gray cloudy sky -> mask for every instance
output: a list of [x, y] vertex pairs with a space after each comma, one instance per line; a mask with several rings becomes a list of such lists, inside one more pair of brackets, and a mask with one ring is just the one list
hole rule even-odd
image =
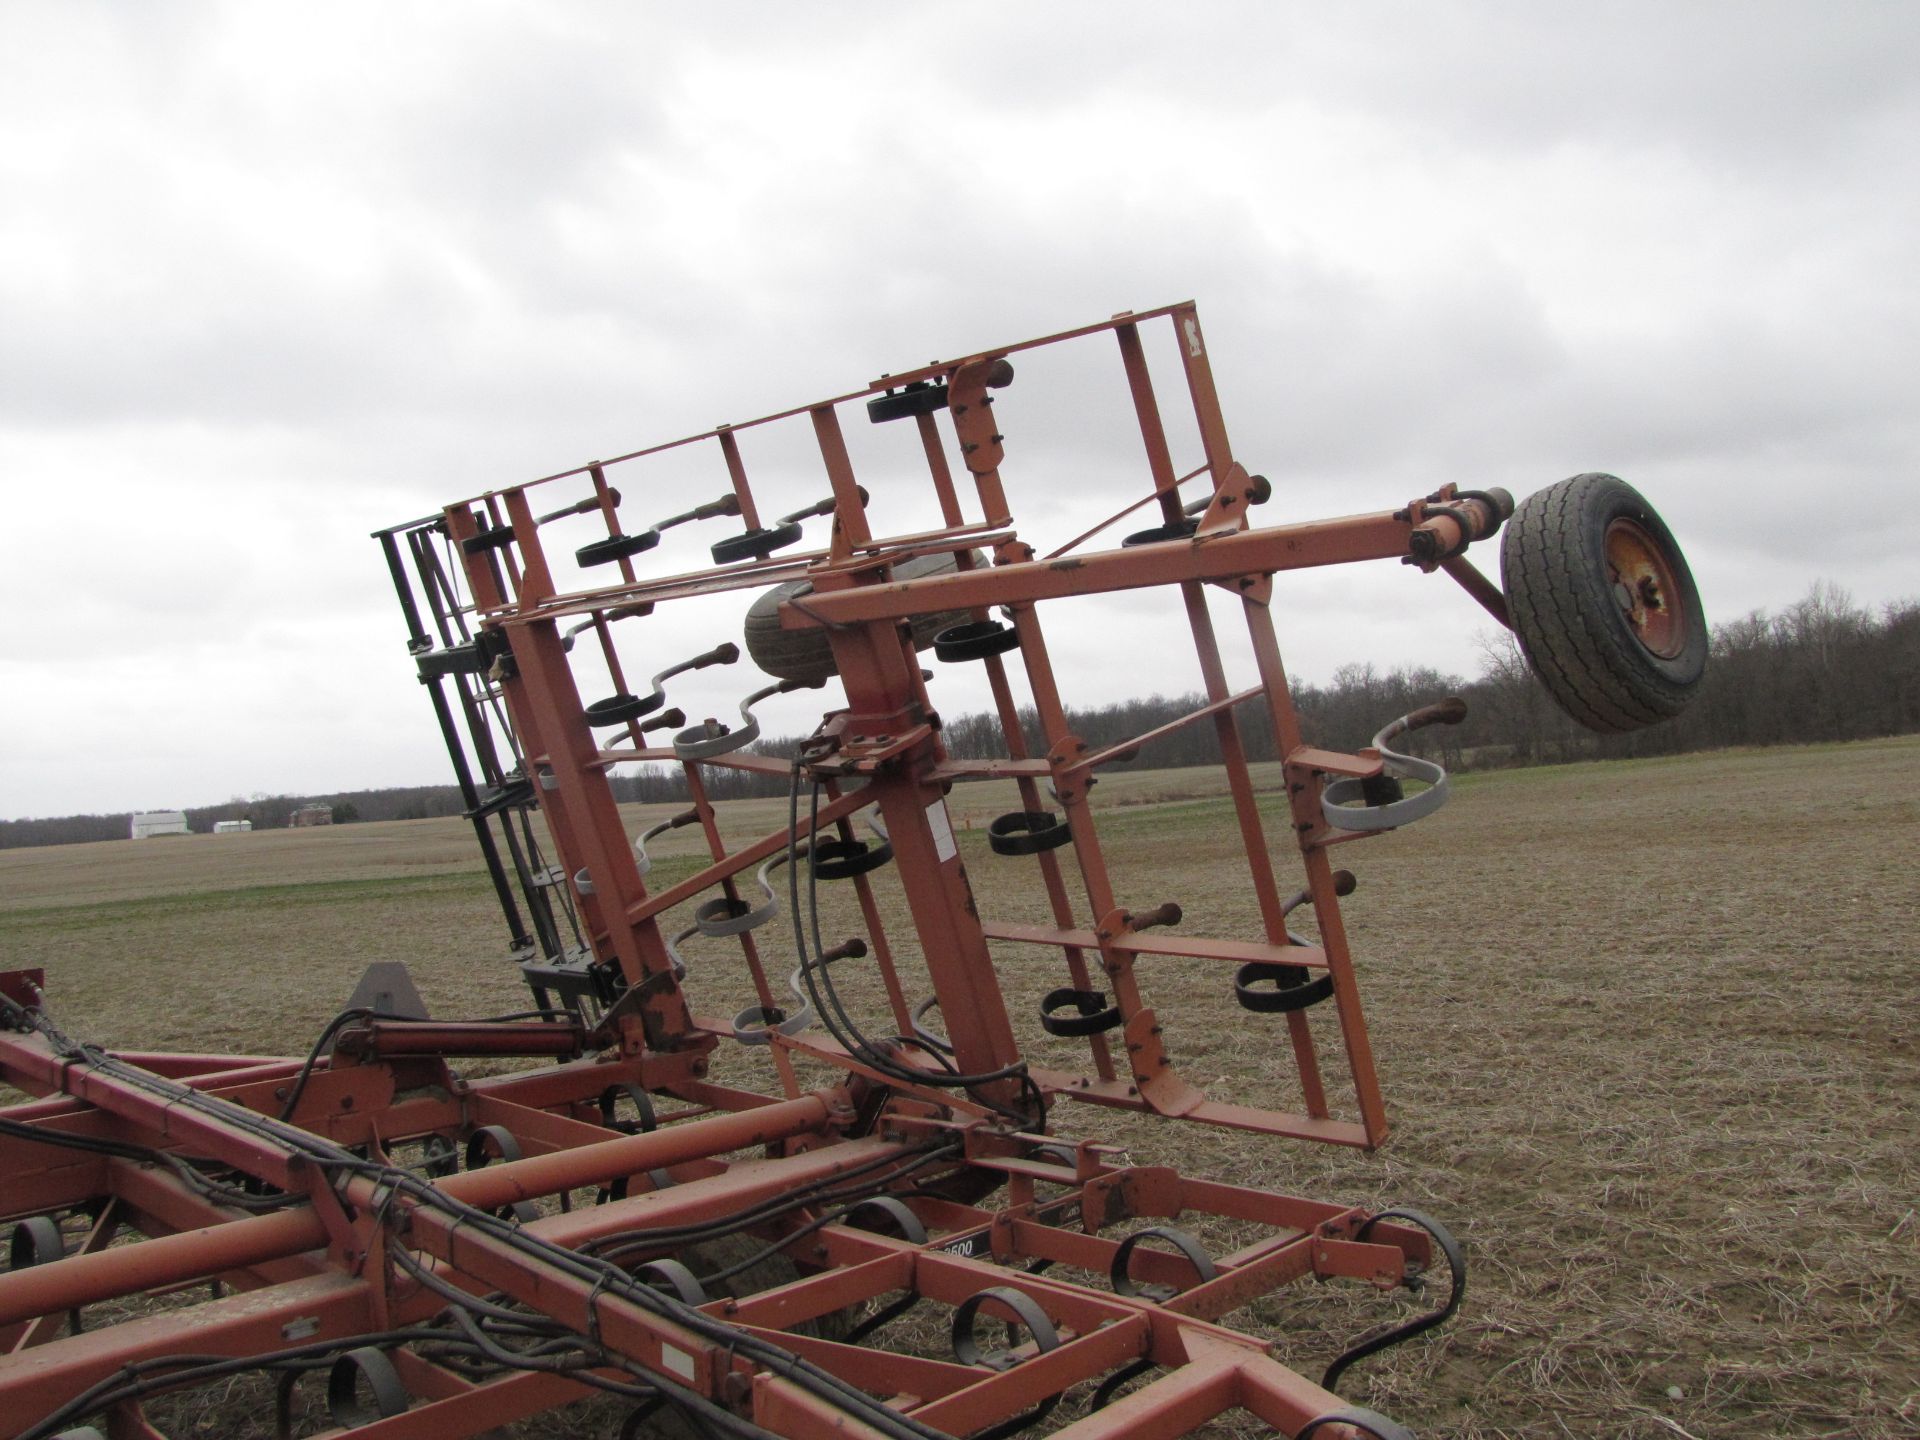
[[[1613, 469], [1644, 490], [1683, 538], [1714, 619], [1789, 603], [1826, 577], [1871, 605], [1916, 593], [1916, 240], [1920, 9], [1903, 5], [683, 5], [126, 5], [12, 2], [0, 11], [0, 454], [8, 625], [0, 646], [0, 817], [193, 805], [257, 791], [321, 791], [447, 779], [371, 531], [470, 492], [856, 387], [881, 372], [1188, 296], [1200, 302], [1237, 455], [1279, 484], [1267, 521], [1395, 506], [1444, 479], [1530, 491], [1579, 470]], [[1321, 680], [1350, 659], [1473, 670], [1477, 611], [1446, 582], [1379, 565], [1283, 586], [1282, 629], [1295, 675]], [[1026, 463], [1102, 498], [1137, 491], [1137, 444], [1033, 422]], [[1193, 682], [1104, 662], [1096, 635], [1068, 672], [1085, 701]], [[1021, 482], [1018, 383], [1005, 400], [1011, 485]], [[749, 676], [675, 698], [717, 712]]]

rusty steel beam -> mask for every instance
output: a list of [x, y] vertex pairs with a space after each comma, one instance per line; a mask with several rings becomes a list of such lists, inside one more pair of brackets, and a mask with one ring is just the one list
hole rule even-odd
[[0, 1361], [0, 1423], [10, 1435], [19, 1423], [39, 1418], [91, 1386], [116, 1375], [130, 1363], [183, 1354], [235, 1357], [273, 1353], [300, 1343], [362, 1334], [376, 1327], [370, 1301], [371, 1287], [365, 1280], [330, 1272], [259, 1291], [123, 1320], [112, 1325], [53, 1340]]
[[[1110, 1146], [1048, 1152], [1047, 1106], [1058, 1098], [1322, 1144], [1377, 1146], [1388, 1128], [1319, 807], [1326, 776], [1377, 773], [1381, 760], [1308, 748], [1277, 649], [1271, 576], [1285, 570], [1398, 559], [1446, 572], [1503, 622], [1504, 599], [1460, 554], [1499, 524], [1498, 501], [1443, 489], [1398, 510], [1248, 529], [1266, 490], [1234, 455], [1196, 308], [1184, 301], [886, 376], [850, 393], [478, 495], [384, 536], [415, 652], [439, 643], [479, 760], [456, 768], [496, 786], [475, 827], [502, 826], [516, 874], [488, 854], [541, 1011], [570, 1007], [562, 1023], [359, 1021], [318, 1059], [130, 1052], [122, 1058], [185, 1091], [29, 1034], [0, 1033], [0, 1078], [45, 1098], [5, 1113], [42, 1134], [144, 1147], [91, 1153], [9, 1134], [0, 1202], [18, 1215], [93, 1214], [82, 1250], [1, 1275], [0, 1431], [134, 1367], [190, 1353], [265, 1358], [304, 1338], [387, 1345], [411, 1407], [356, 1429], [371, 1440], [475, 1435], [588, 1393], [591, 1375], [671, 1381], [786, 1440], [882, 1440], [1008, 1427], [1064, 1391], [1150, 1363], [1161, 1373], [1062, 1431], [1078, 1440], [1172, 1440], [1239, 1406], [1290, 1436], [1342, 1403], [1212, 1318], [1309, 1276], [1392, 1286], [1451, 1243], [1359, 1209], [1114, 1164]], [[658, 612], [672, 601], [804, 579], [814, 593], [779, 609], [781, 627], [822, 630], [843, 697], [795, 758], [744, 749], [707, 758], [647, 739], [636, 715], [603, 742], [581, 699], [585, 682], [624, 694], [693, 645]], [[1023, 454], [992, 408], [1022, 351], [1092, 338], [1115, 350], [1146, 473], [1116, 478], [1176, 539], [1040, 558], [1015, 526]], [[1202, 721], [1212, 725], [1257, 919], [1250, 934], [1188, 935], [1178, 904], [1134, 893], [1103, 850], [1092, 771]], [[1182, 609], [1204, 696], [1192, 711], [1118, 744], [1091, 746], [1076, 732], [1045, 602], [1152, 587]], [[1271, 1016], [1299, 1087], [1276, 1109], [1211, 1096], [1181, 1076], [1154, 1002], [1164, 957], [1314, 974], [1334, 1013]], [[857, 917], [885, 996], [881, 1031], [811, 995], [832, 1034], [784, 1033], [786, 926], [758, 936], [738, 877], [793, 846], [830, 840], [821, 880], [853, 880], [831, 914]], [[990, 1364], [844, 1344], [813, 1332], [813, 1321], [902, 1293], [954, 1308], [1010, 1288], [1057, 1332]], [[405, 1327], [494, 1293], [571, 1332], [590, 1371], [472, 1377], [399, 1343]], [[956, 779], [1012, 778], [1024, 812], [1059, 811], [1059, 831], [1021, 816], [1045, 910], [999, 918], [1001, 876], [975, 890], [944, 796]], [[1029, 1064], [996, 969], [996, 944], [1040, 945], [1077, 1005], [1111, 1006], [1113, 1028], [1081, 1035], [1084, 1072]], [[942, 659], [982, 661], [1005, 745], [1002, 758], [954, 759], [906, 619], [950, 611], [983, 627], [982, 648], [939, 646]], [[608, 773], [633, 760], [681, 766], [706, 845], [696, 872], [674, 883], [643, 873]], [[750, 1235], [796, 1267], [785, 1284], [688, 1308], [632, 1288], [605, 1265], [687, 1255], [721, 1234]], [[617, 582], [578, 584], [572, 524], [610, 540], [723, 514], [782, 552], [654, 576], [620, 547]], [[941, 528], [877, 534], [845, 427], [882, 393], [873, 419], [907, 419]], [[706, 767], [798, 779], [818, 814], [730, 847]], [[1290, 944], [1268, 800], [1254, 780], [1246, 731], [1263, 699], [1286, 781], [1279, 821], [1298, 849], [1319, 943]], [[814, 507], [763, 520], [739, 435], [774, 425], [810, 443]], [[646, 459], [693, 446], [725, 502], [665, 521], [647, 515]], [[247, 1292], [63, 1338], [66, 1311], [218, 1279]], [[1120, 1248], [1140, 1224], [1192, 1214], [1256, 1227], [1225, 1256]], [[1149, 367], [1148, 327], [1165, 338], [1202, 463], [1181, 475]], [[692, 1007], [667, 944], [695, 904], [707, 935], [733, 939], [738, 965], [699, 965]], [[448, 1140], [518, 1156], [422, 1183], [389, 1163]], [[287, 1209], [254, 1215], [149, 1149], [288, 1191]], [[1240, 598], [1255, 682], [1228, 676], [1232, 656], [1205, 585]], [[793, 915], [805, 977], [862, 955]], [[761, 1080], [708, 1079], [709, 1056], [736, 1039], [763, 1047]], [[526, 1055], [558, 1064], [466, 1081], [450, 1059]], [[638, 1193], [549, 1215], [526, 1205], [624, 1180]], [[92, 1417], [119, 1437], [157, 1437], [135, 1396]], [[944, 551], [953, 572], [895, 581], [896, 564]], [[888, 851], [862, 851], [852, 820], [863, 809], [884, 825]], [[415, 606], [394, 538], [403, 529], [432, 614]], [[1070, 1280], [1126, 1261], [1143, 1291]], [[36, 1004], [43, 975], [0, 976], [13, 1006]], [[929, 988], [944, 1036], [914, 1030]], [[909, 1208], [846, 1209], [847, 1197], [884, 1195]], [[825, 516], [831, 532], [803, 544], [799, 522]], [[1314, 1440], [1364, 1433], [1327, 1417]], [[1208, 493], [1187, 505], [1180, 486], [1203, 474]], [[1315, 1046], [1344, 1054], [1349, 1089]], [[839, 1084], [799, 1093], [822, 1066]], [[535, 925], [514, 918], [516, 878]], [[849, 857], [892, 862], [870, 878]], [[636, 1117], [609, 1129], [613, 1099]], [[440, 695], [449, 745], [464, 744]]]
[[1201, 539], [1165, 541], [1053, 561], [1021, 560], [978, 570], [820, 591], [808, 598], [807, 612], [783, 605], [780, 622], [787, 628], [891, 620], [955, 609], [1008, 605], [1197, 581], [1235, 583], [1247, 577], [1298, 569], [1393, 558], [1408, 554], [1408, 537], [1413, 527], [1396, 511], [1259, 529]]
[[502, 1056], [575, 1056], [585, 1048], [585, 1027], [576, 1022], [460, 1023], [421, 1021], [384, 1021], [374, 1018], [341, 1030], [335, 1049], [346, 1054], [376, 1058], [427, 1057], [440, 1058]]
[[269, 1215], [214, 1225], [0, 1274], [0, 1325], [215, 1276], [286, 1258], [326, 1245], [326, 1226], [311, 1209], [297, 1208]]
[[[164, 1288], [286, 1258], [327, 1244], [327, 1228], [317, 1212], [303, 1206], [266, 1216], [236, 1219], [125, 1247], [0, 1275], [0, 1325], [146, 1290]], [[594, 1145], [547, 1153], [445, 1178], [439, 1187], [458, 1201], [488, 1209], [748, 1147], [763, 1145], [822, 1128], [834, 1113], [834, 1091], [733, 1114], [717, 1115], [644, 1134], [610, 1137]], [[372, 1184], [358, 1181], [361, 1194], [371, 1197]]]

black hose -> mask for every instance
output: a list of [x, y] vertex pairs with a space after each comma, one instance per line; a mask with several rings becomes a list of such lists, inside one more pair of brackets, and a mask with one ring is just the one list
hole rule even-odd
[[127, 1142], [47, 1129], [0, 1117], [0, 1134], [31, 1142], [165, 1167], [172, 1170], [186, 1183], [217, 1203], [251, 1211], [267, 1211], [298, 1202], [303, 1197], [288, 1195], [265, 1196], [253, 1194], [215, 1181], [195, 1168], [187, 1157]]
[[[324, 1050], [340, 1029], [355, 1020], [372, 1018], [405, 1023], [433, 1023], [429, 1018], [391, 1014], [366, 1007], [354, 1007], [339, 1012], [323, 1028], [306, 1058], [278, 1114], [278, 1120], [288, 1121], [294, 1113]], [[481, 1020], [455, 1023], [498, 1023], [535, 1018], [550, 1019], [552, 1012], [535, 1010], [485, 1018]]]
[[45, 1440], [71, 1421], [103, 1408], [170, 1389], [185, 1388], [205, 1381], [258, 1370], [315, 1369], [329, 1362], [337, 1352], [369, 1345], [382, 1348], [415, 1341], [448, 1342], [456, 1339], [443, 1329], [416, 1327], [332, 1338], [265, 1355], [243, 1357], [179, 1354], [131, 1362], [47, 1414], [16, 1436], [16, 1440]]
[[581, 1253], [596, 1254], [608, 1259], [644, 1250], [699, 1243], [739, 1232], [806, 1206], [838, 1198], [847, 1191], [861, 1195], [891, 1184], [911, 1170], [954, 1147], [955, 1141], [938, 1142], [927, 1156], [880, 1179], [868, 1181], [856, 1187], [844, 1186], [847, 1180], [901, 1163], [899, 1155], [890, 1154], [872, 1158], [833, 1176], [764, 1201], [714, 1221], [693, 1225], [614, 1232], [597, 1238], [580, 1247]]
[[[830, 968], [819, 959], [826, 949], [820, 927], [817, 886], [818, 878], [809, 865], [808, 916], [804, 921], [798, 893], [799, 786], [803, 761], [795, 757], [790, 788], [789, 896], [801, 974], [815, 1009], [837, 1041], [857, 1059], [902, 1084], [934, 1086], [972, 1091], [980, 1086], [1004, 1079], [1018, 1078], [1024, 1096], [1036, 1105], [1031, 1113], [974, 1095], [977, 1102], [1019, 1125], [1031, 1126], [1044, 1111], [1044, 1101], [1023, 1060], [991, 1071], [963, 1074], [936, 1051], [927, 1051], [944, 1066], [945, 1072], [921, 1070], [902, 1065], [868, 1039], [848, 1012], [836, 989]], [[816, 780], [811, 789], [809, 836], [817, 834], [820, 786]], [[914, 1037], [895, 1037], [899, 1043], [920, 1044]], [[807, 944], [807, 928], [812, 930], [812, 955]]]
[[[419, 1207], [448, 1216], [533, 1260], [630, 1302], [776, 1374], [896, 1440], [952, 1440], [941, 1431], [894, 1410], [857, 1387], [796, 1354], [648, 1286], [615, 1265], [534, 1237], [515, 1225], [454, 1198], [405, 1171], [366, 1159], [313, 1134], [221, 1101], [117, 1059], [94, 1046], [74, 1042], [59, 1031], [41, 1005], [30, 1011], [5, 997], [0, 999], [9, 1013], [23, 1017], [67, 1060], [84, 1063], [133, 1086], [215, 1118], [309, 1159], [329, 1174], [347, 1172], [388, 1188], [387, 1202], [403, 1191]], [[686, 1391], [687, 1402], [723, 1428], [767, 1440], [772, 1434]], [[27, 1440], [52, 1433], [42, 1421]], [[260, 1368], [256, 1361], [232, 1362], [239, 1369]], [[63, 1419], [72, 1415], [71, 1403], [59, 1412]]]

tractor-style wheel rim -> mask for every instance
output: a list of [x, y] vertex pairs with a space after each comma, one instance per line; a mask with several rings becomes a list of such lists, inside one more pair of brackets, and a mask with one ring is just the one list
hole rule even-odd
[[1638, 643], [1653, 655], [1670, 660], [1678, 658], [1686, 645], [1688, 620], [1682, 595], [1670, 562], [1662, 546], [1648, 530], [1632, 519], [1620, 518], [1610, 522], [1605, 535], [1605, 549], [1613, 598]]

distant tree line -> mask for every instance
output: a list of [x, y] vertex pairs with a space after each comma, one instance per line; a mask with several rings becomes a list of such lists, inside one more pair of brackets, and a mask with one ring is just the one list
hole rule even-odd
[[[1392, 719], [1452, 694], [1469, 702], [1464, 723], [1418, 731], [1405, 748], [1438, 757], [1451, 768], [1468, 769], [1654, 755], [1729, 747], [1850, 740], [1920, 731], [1920, 599], [1893, 603], [1877, 614], [1855, 605], [1843, 589], [1821, 581], [1803, 599], [1775, 615], [1759, 611], [1713, 628], [1706, 678], [1688, 710], [1674, 721], [1625, 735], [1595, 736], [1562, 713], [1532, 674], [1511, 633], [1493, 630], [1484, 641], [1480, 674], [1473, 680], [1421, 666], [1381, 671], [1369, 663], [1343, 666], [1323, 685], [1295, 682], [1290, 690], [1308, 741], [1343, 750], [1361, 747]], [[1075, 734], [1096, 750], [1145, 733], [1205, 704], [1204, 696], [1140, 698], [1068, 714]], [[1135, 768], [1171, 768], [1219, 762], [1215, 726], [1204, 719], [1140, 749]], [[959, 758], [984, 759], [1007, 753], [998, 716], [972, 713], [947, 720], [943, 733], [949, 751]], [[616, 795], [623, 800], [672, 801], [685, 797], [679, 768], [662, 766], [615, 778]], [[1279, 759], [1264, 698], [1238, 708], [1240, 736], [1250, 760]], [[717, 770], [706, 781], [715, 799], [787, 793], [784, 778]], [[1037, 716], [1029, 709], [1020, 714], [1029, 754], [1045, 754]], [[753, 748], [783, 758], [792, 755], [801, 737], [764, 740]]]
[[1855, 740], [1920, 731], [1920, 598], [1893, 602], [1876, 613], [1856, 605], [1846, 591], [1825, 581], [1816, 583], [1802, 600], [1773, 615], [1759, 610], [1713, 628], [1706, 679], [1686, 712], [1671, 722], [1623, 736], [1593, 736], [1559, 712], [1531, 674], [1510, 635], [1502, 632], [1486, 644], [1482, 676], [1462, 691], [1475, 712], [1464, 727], [1464, 744], [1476, 747], [1475, 764], [1538, 763], [1676, 753], [1731, 747]]
[[[235, 798], [221, 804], [183, 809], [192, 833], [211, 833], [216, 822], [246, 820], [256, 831], [288, 827], [294, 811], [312, 805], [328, 806], [334, 825], [363, 820], [410, 819], [462, 814], [463, 801], [454, 785], [427, 785], [399, 788], [314, 795], [261, 794]], [[132, 812], [0, 821], [0, 849], [122, 839], [129, 838]]]
[[[1920, 599], [1895, 602], [1876, 614], [1856, 605], [1844, 590], [1821, 581], [1800, 601], [1775, 614], [1758, 611], [1714, 627], [1705, 681], [1687, 713], [1667, 724], [1621, 736], [1594, 736], [1561, 713], [1534, 678], [1511, 635], [1496, 631], [1484, 642], [1480, 674], [1473, 680], [1419, 666], [1381, 672], [1368, 663], [1343, 666], [1326, 684], [1294, 683], [1292, 697], [1309, 741], [1336, 748], [1357, 749], [1392, 718], [1451, 694], [1467, 699], [1470, 714], [1463, 724], [1421, 731], [1413, 746], [1455, 768], [1480, 768], [1673, 753], [1736, 746], [1850, 740], [1920, 731]], [[216, 820], [248, 819], [258, 829], [283, 827], [296, 807], [316, 803], [332, 805], [335, 823], [459, 815], [464, 803], [452, 784], [304, 796], [258, 796], [185, 811], [192, 831], [210, 831]], [[1153, 730], [1204, 703], [1201, 696], [1149, 697], [1069, 714], [1074, 731], [1095, 749]], [[0, 821], [0, 848], [127, 838], [130, 814]], [[1220, 758], [1213, 724], [1203, 720], [1149, 745], [1130, 764], [1143, 769], [1213, 764]], [[1007, 753], [997, 715], [971, 714], [948, 718], [943, 732], [949, 751], [959, 758], [984, 759]], [[677, 766], [647, 765], [611, 780], [618, 801], [673, 802], [686, 798], [685, 778]], [[785, 778], [714, 768], [706, 772], [707, 791], [716, 800], [787, 793]], [[1278, 759], [1263, 698], [1238, 710], [1240, 735], [1251, 760]], [[764, 739], [751, 748], [783, 759], [793, 754], [803, 736]], [[1036, 715], [1021, 714], [1030, 754], [1045, 754]]]

